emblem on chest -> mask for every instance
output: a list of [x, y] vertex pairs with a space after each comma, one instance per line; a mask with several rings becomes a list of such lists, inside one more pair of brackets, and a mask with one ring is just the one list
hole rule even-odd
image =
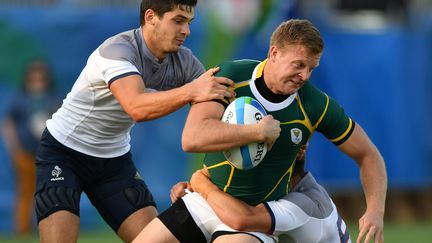
[[295, 144], [299, 144], [302, 140], [302, 131], [300, 129], [296, 128], [292, 128], [290, 131], [291, 135], [291, 141]]

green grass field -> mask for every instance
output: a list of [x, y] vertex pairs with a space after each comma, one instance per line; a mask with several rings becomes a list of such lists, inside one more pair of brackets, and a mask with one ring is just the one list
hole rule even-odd
[[[387, 222], [385, 225], [385, 242], [390, 243], [432, 243], [432, 222], [425, 223], [405, 224], [396, 224]], [[78, 243], [110, 243], [121, 242], [113, 232], [105, 228], [95, 231], [85, 231], [81, 232]], [[32, 237], [25, 239], [4, 235], [0, 235], [0, 242], [5, 243], [29, 243], [38, 242], [38, 239], [36, 235]], [[353, 243], [355, 239], [358, 233], [356, 225], [350, 223], [349, 228]]]

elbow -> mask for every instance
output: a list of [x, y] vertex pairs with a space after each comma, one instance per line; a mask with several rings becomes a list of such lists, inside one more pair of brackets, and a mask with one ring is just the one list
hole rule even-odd
[[186, 152], [201, 152], [199, 143], [197, 141], [196, 136], [194, 139], [194, 136], [185, 130], [182, 135], [182, 149]]
[[239, 231], [249, 231], [248, 222], [249, 222], [247, 218], [248, 217], [243, 217], [239, 215], [229, 215], [231, 216], [226, 216], [226, 221], [225, 219], [224, 223], [233, 229]]
[[129, 113], [128, 113], [131, 118], [134, 122], [140, 122], [148, 120], [144, 115], [136, 113], [131, 113], [133, 112]]
[[125, 111], [130, 117], [134, 122], [139, 122], [151, 120], [153, 119], [149, 113], [142, 110], [142, 109], [132, 107], [129, 107], [125, 108]]

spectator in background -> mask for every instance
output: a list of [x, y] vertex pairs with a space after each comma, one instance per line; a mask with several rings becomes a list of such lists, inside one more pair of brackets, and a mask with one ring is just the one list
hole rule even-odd
[[12, 159], [16, 174], [16, 197], [14, 219], [14, 230], [19, 235], [28, 235], [31, 231], [33, 204], [33, 195], [35, 188], [35, 152], [41, 135], [45, 126], [45, 122], [55, 110], [58, 103], [53, 93], [53, 80], [47, 65], [43, 60], [35, 60], [29, 63], [24, 74], [22, 88], [13, 99], [10, 106], [3, 125], [3, 134], [6, 146]]

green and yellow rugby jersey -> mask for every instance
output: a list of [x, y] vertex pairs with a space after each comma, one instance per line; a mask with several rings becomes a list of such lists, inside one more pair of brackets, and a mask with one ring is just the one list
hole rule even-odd
[[[253, 169], [247, 170], [238, 170], [228, 163], [222, 153], [206, 153], [204, 163], [209, 169], [212, 181], [222, 190], [252, 205], [256, 205], [264, 201], [277, 200], [288, 193], [288, 183], [290, 179], [296, 156], [302, 145], [306, 144], [316, 130], [321, 132], [324, 136], [337, 145], [343, 143], [351, 134], [354, 128], [354, 122], [347, 116], [342, 108], [331, 98], [308, 82], [297, 92], [289, 96], [280, 103], [273, 103], [265, 99], [257, 88], [257, 82], [263, 82], [263, 69], [267, 60], [261, 62], [250, 60], [241, 60], [223, 63], [217, 76], [223, 76], [232, 79], [235, 83], [235, 90], [237, 97], [246, 96], [253, 97], [261, 103], [268, 113], [281, 122], [281, 132], [272, 149], [268, 151], [261, 163]], [[225, 100], [225, 106], [233, 100]]]

